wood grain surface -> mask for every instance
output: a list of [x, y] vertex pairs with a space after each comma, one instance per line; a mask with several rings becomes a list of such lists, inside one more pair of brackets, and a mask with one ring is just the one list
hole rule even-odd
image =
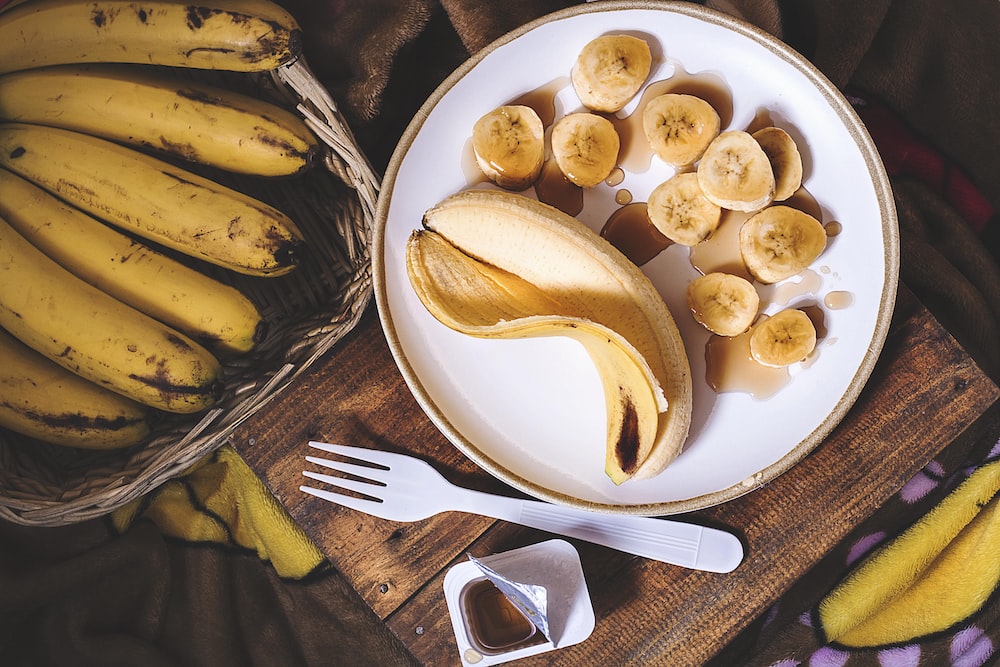
[[[930, 460], [998, 402], [1000, 391], [912, 295], [901, 287], [888, 340], [874, 372], [853, 408], [822, 444], [795, 467], [765, 486], [722, 505], [674, 518], [729, 528], [743, 539], [748, 557], [733, 574], [719, 574], [691, 571], [576, 541], [597, 618], [594, 633], [583, 643], [519, 662], [526, 665], [557, 664], [701, 664], [719, 651]], [[552, 535], [476, 516], [449, 513], [408, 525], [386, 521], [341, 508], [299, 492], [308, 440], [313, 439], [413, 453], [429, 460], [452, 482], [484, 491], [522, 495], [479, 469], [444, 438], [418, 407], [393, 361], [376, 316], [371, 311], [357, 329], [290, 388], [244, 424], [234, 436], [234, 446], [282, 504], [423, 665], [458, 664], [458, 655], [441, 584], [448, 568], [470, 554], [482, 556], [549, 539]]]

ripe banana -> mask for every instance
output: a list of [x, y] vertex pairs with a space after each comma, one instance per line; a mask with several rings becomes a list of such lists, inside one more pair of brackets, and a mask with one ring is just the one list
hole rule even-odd
[[784, 201], [791, 197], [802, 185], [803, 169], [801, 155], [793, 138], [783, 129], [776, 127], [767, 127], [756, 131], [752, 135], [761, 147], [770, 161], [775, 180], [775, 186], [774, 201]]
[[212, 181], [142, 153], [96, 137], [67, 130], [27, 124], [0, 124], [0, 164], [70, 203], [103, 220], [178, 251], [247, 275], [283, 275], [294, 268], [303, 237], [292, 221], [276, 208]]
[[505, 105], [492, 110], [478, 119], [473, 128], [472, 144], [477, 163], [484, 174], [498, 185], [511, 190], [525, 190], [540, 176], [545, 156], [543, 123], [533, 108], [522, 105]]
[[715, 108], [702, 98], [687, 94], [667, 93], [655, 97], [646, 104], [642, 114], [643, 131], [652, 150], [663, 162], [676, 167], [683, 167], [694, 163], [702, 156], [708, 146], [720, 134], [721, 120]]
[[0, 167], [0, 215], [27, 240], [62, 266], [87, 282], [141, 311], [189, 335], [210, 347], [242, 354], [252, 349], [264, 329], [261, 316], [255, 305], [242, 293], [139, 242], [68, 205], [26, 180]]
[[620, 146], [620, 138], [613, 124], [608, 119], [593, 113], [581, 112], [569, 114], [560, 118], [553, 126], [550, 139], [553, 158], [563, 175], [571, 182], [578, 186], [586, 188], [592, 187], [607, 179], [617, 163]]
[[790, 206], [777, 205], [769, 207], [747, 219], [740, 228], [739, 235], [740, 253], [748, 270], [754, 278], [763, 283], [774, 283], [798, 274], [812, 263], [825, 249], [827, 236], [822, 224], [812, 216]]
[[190, 339], [81, 280], [32, 245], [6, 222], [0, 219], [0, 326], [29, 346], [73, 372], [95, 383], [146, 405], [171, 412], [192, 413], [207, 408], [215, 402], [221, 373], [221, 365], [208, 351]]
[[0, 76], [0, 119], [59, 127], [156, 150], [184, 159], [236, 172], [265, 176], [293, 175], [307, 168], [319, 150], [318, 141], [302, 120], [293, 113], [268, 102], [213, 86], [186, 81], [159, 70], [125, 65], [97, 64], [61, 66], [16, 72]]
[[749, 339], [750, 354], [754, 360], [763, 365], [771, 367], [783, 367], [803, 360], [815, 349], [817, 338], [815, 327], [809, 317], [803, 311], [796, 309], [785, 309], [757, 323], [751, 331]]
[[604, 391], [607, 418], [607, 473], [615, 483], [622, 483], [649, 454], [655, 440], [660, 410], [667, 405], [657, 382], [641, 355], [617, 332], [590, 320], [561, 314], [563, 307], [547, 293], [516, 275], [472, 258], [435, 232], [417, 229], [411, 236], [407, 248], [407, 270], [415, 291], [428, 310], [443, 324], [462, 333], [483, 338], [509, 339], [566, 335], [584, 346], [598, 370]]
[[756, 211], [763, 208], [771, 202], [775, 192], [775, 180], [768, 157], [752, 135], [743, 131], [731, 130], [720, 134], [707, 147], [697, 167], [699, 182], [707, 198], [724, 208], [747, 212]]
[[628, 35], [605, 35], [593, 39], [582, 48], [571, 70], [571, 82], [578, 97], [586, 108], [601, 112], [616, 112], [622, 109], [637, 93], [649, 75], [652, 60], [649, 45], [645, 40]]
[[[680, 451], [690, 427], [692, 391], [690, 370], [683, 343], [675, 323], [661, 296], [646, 276], [606, 240], [574, 218], [550, 206], [522, 195], [498, 190], [468, 190], [449, 197], [424, 213], [423, 225], [478, 262], [517, 277], [545, 296], [545, 302], [531, 301], [522, 309], [537, 308], [542, 316], [554, 315], [588, 321], [617, 333], [634, 348], [649, 367], [666, 400], [657, 419], [655, 438], [644, 458], [645, 446], [636, 439], [640, 433], [617, 433], [607, 442], [606, 471], [617, 484], [629, 478], [645, 478], [658, 474]], [[628, 414], [636, 403], [609, 399], [609, 423], [638, 424], [649, 418], [644, 413]], [[441, 299], [463, 299], [444, 292]], [[644, 391], [637, 389], [626, 394], [638, 396]], [[426, 291], [415, 281], [418, 295]], [[472, 289], [455, 286], [456, 292]], [[490, 311], [499, 311], [499, 306], [490, 306]]]
[[88, 381], [58, 365], [22, 343], [6, 332], [0, 329], [0, 358], [5, 359], [0, 371], [0, 425], [20, 434], [43, 441], [71, 447], [91, 449], [115, 449], [137, 444], [149, 434], [148, 408]]
[[759, 296], [751, 283], [742, 277], [722, 272], [712, 272], [695, 278], [688, 286], [686, 293], [688, 304], [695, 320], [711, 332], [722, 336], [733, 337], [745, 332], [757, 317], [759, 305]]
[[706, 197], [700, 187], [697, 176], [694, 172], [686, 172], [674, 176], [660, 184], [650, 193], [647, 203], [647, 216], [657, 230], [673, 242], [687, 246], [694, 246], [708, 238], [718, 227], [721, 219], [721, 208]]
[[195, 5], [175, 0], [147, 0], [141, 3], [127, 0], [34, 0], [11, 7], [0, 15], [0, 73], [60, 64], [95, 62], [119, 62], [240, 71], [270, 70], [289, 62], [300, 54], [302, 47], [301, 30], [293, 17], [278, 5], [267, 0], [214, 0], [209, 4]]

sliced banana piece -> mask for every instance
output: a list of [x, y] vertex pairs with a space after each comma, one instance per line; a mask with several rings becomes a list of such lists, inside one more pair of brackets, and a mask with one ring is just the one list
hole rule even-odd
[[748, 330], [758, 315], [759, 295], [750, 282], [742, 277], [722, 272], [712, 272], [699, 277], [689, 283], [686, 294], [689, 307], [696, 321], [715, 334], [730, 337], [738, 336]]
[[756, 131], [752, 135], [757, 141], [770, 161], [775, 181], [774, 201], [784, 201], [791, 197], [802, 185], [803, 169], [801, 155], [793, 138], [784, 129], [776, 127], [767, 127]]
[[775, 179], [768, 157], [751, 134], [738, 130], [731, 130], [720, 134], [710, 143], [701, 158], [697, 170], [700, 185], [708, 198], [723, 208], [746, 212], [761, 210], [771, 202], [775, 192]]
[[584, 106], [591, 110], [603, 112], [616, 112], [622, 109], [639, 91], [649, 74], [652, 61], [649, 45], [645, 40], [629, 35], [603, 35], [585, 44], [571, 70], [571, 79], [574, 89]]
[[[648, 478], [661, 472], [680, 452], [690, 427], [692, 408], [692, 387], [690, 369], [682, 338], [666, 304], [647, 276], [604, 238], [577, 219], [549, 205], [520, 194], [494, 189], [472, 189], [453, 194], [424, 213], [424, 228], [439, 234], [464, 254], [484, 264], [517, 276], [558, 304], [558, 310], [535, 300], [526, 310], [537, 309], [536, 314], [575, 318], [592, 322], [616, 333], [636, 349], [648, 366], [662, 393], [654, 441], [647, 454], [644, 445], [622, 431], [607, 441], [607, 461], [614, 480]], [[467, 307], [482, 312], [486, 299], [476, 296], [467, 300], [453, 293], [474, 289], [459, 283], [441, 295], [445, 299], [467, 303]], [[622, 410], [609, 415], [609, 423], [636, 424], [623, 402], [609, 401], [609, 412]]]
[[674, 176], [657, 186], [650, 194], [647, 201], [647, 215], [654, 226], [665, 236], [676, 243], [687, 246], [693, 246], [708, 238], [718, 227], [721, 219], [721, 208], [706, 197], [702, 191], [696, 173], [686, 172]]
[[775, 283], [800, 273], [821, 255], [826, 246], [827, 236], [822, 224], [814, 217], [797, 209], [782, 205], [775, 205], [765, 209], [747, 219], [740, 228], [739, 237], [740, 253], [748, 270], [754, 278], [763, 283]]
[[692, 164], [700, 158], [710, 144], [719, 134], [721, 121], [718, 113], [706, 100], [693, 95], [674, 93], [665, 93], [654, 98], [645, 105], [642, 115], [643, 130], [651, 148], [657, 156], [669, 165], [680, 167]]
[[775, 367], [783, 367], [804, 360], [815, 349], [817, 338], [815, 327], [807, 314], [799, 309], [785, 309], [761, 321], [752, 328], [749, 339], [750, 353], [753, 359], [764, 366]]
[[488, 112], [478, 119], [473, 127], [472, 144], [477, 163], [484, 174], [499, 186], [513, 190], [523, 190], [531, 186], [540, 174], [545, 157], [544, 128], [541, 119], [533, 108], [523, 105], [505, 105]]
[[620, 147], [620, 138], [614, 125], [608, 119], [593, 113], [581, 112], [568, 114], [559, 119], [553, 126], [550, 139], [553, 157], [560, 170], [569, 181], [581, 187], [587, 188], [595, 186], [608, 178], [617, 163]]

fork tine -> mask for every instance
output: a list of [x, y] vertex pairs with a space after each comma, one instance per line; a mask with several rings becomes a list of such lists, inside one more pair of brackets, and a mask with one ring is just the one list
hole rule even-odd
[[314, 441], [310, 441], [308, 446], [328, 452], [364, 461], [370, 462], [387, 467], [391, 467], [393, 463], [398, 462], [400, 455], [378, 450], [365, 448]]
[[379, 502], [336, 493], [303, 485], [298, 488], [303, 492], [344, 507], [382, 518], [388, 518], [377, 509], [382, 506]]
[[357, 476], [369, 480], [374, 483], [380, 484], [384, 486], [386, 483], [384, 478], [381, 474], [387, 472], [383, 469], [341, 461], [327, 459], [311, 456], [306, 456], [305, 461], [340, 472]]
[[306, 470], [302, 472], [304, 476], [347, 490], [363, 494], [367, 496], [381, 500], [379, 496], [379, 491], [384, 491], [387, 487], [383, 484], [375, 484], [334, 476], [318, 473]]

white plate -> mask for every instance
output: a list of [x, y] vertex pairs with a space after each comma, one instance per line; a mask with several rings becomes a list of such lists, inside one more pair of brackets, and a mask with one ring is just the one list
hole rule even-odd
[[[527, 493], [543, 499], [608, 512], [662, 515], [706, 507], [743, 495], [785, 471], [821, 442], [849, 409], [870, 374], [885, 339], [895, 295], [898, 270], [898, 233], [892, 196], [882, 164], [866, 130], [840, 92], [801, 56], [754, 27], [691, 3], [590, 3], [551, 15], [507, 35], [468, 61], [442, 84], [412, 121], [388, 168], [376, 217], [373, 257], [375, 293], [381, 321], [395, 359], [417, 401], [446, 437], [481, 467]], [[746, 129], [762, 109], [798, 140], [806, 165], [804, 185], [822, 207], [823, 222], [838, 221], [843, 227], [810, 270], [811, 284], [798, 296], [821, 304], [831, 293], [849, 295], [850, 306], [826, 310], [827, 331], [809, 368], [798, 368], [788, 385], [765, 400], [734, 392], [715, 393], [705, 381], [705, 331], [693, 322], [684, 304], [684, 288], [694, 272], [686, 248], [674, 246], [643, 266], [671, 309], [685, 339], [694, 379], [694, 418], [684, 452], [659, 477], [615, 486], [604, 474], [604, 407], [599, 379], [582, 348], [567, 340], [490, 341], [463, 336], [445, 328], [427, 313], [410, 288], [404, 264], [405, 242], [427, 208], [469, 185], [467, 145], [475, 119], [493, 108], [566, 77], [581, 47], [597, 35], [619, 32], [641, 35], [651, 43], [655, 64], [649, 82], [667, 77], [673, 68], [720, 77], [731, 90], [733, 113], [729, 128]], [[615, 207], [614, 192], [625, 187], [640, 201], [671, 172], [655, 164], [643, 173], [628, 173], [620, 186], [601, 185], [587, 192], [580, 220], [599, 230]], [[557, 116], [579, 109], [569, 84], [558, 96]]]

